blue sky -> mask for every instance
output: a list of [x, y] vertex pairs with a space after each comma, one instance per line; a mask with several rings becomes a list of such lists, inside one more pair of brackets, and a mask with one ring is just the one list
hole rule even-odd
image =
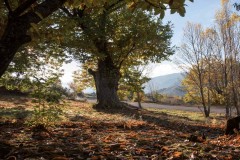
[[[215, 12], [221, 8], [221, 0], [194, 0], [194, 3], [188, 2], [186, 8], [186, 13], [185, 17], [181, 17], [180, 15], [176, 14], [169, 14], [169, 12], [168, 11], [163, 21], [166, 22], [171, 21], [174, 26], [173, 30], [174, 32], [172, 40], [172, 44], [180, 47], [183, 35], [183, 29], [185, 26], [187, 22], [198, 23], [202, 24], [204, 28], [205, 27], [210, 27], [213, 25], [214, 21]], [[181, 72], [174, 63], [167, 61], [165, 61], [160, 64], [156, 64], [156, 67], [155, 67], [150, 75], [150, 77], [154, 77], [178, 72]], [[170, 59], [171, 59], [175, 58], [174, 57], [173, 55]]]
[[[186, 13], [185, 17], [181, 17], [180, 15], [176, 14], [170, 14], [168, 10], [165, 17], [163, 21], [166, 22], [171, 21], [174, 26], [173, 30], [174, 34], [172, 40], [172, 44], [178, 46], [180, 46], [182, 39], [183, 33], [183, 29], [185, 26], [187, 22], [199, 23], [203, 25], [205, 27], [210, 27], [213, 25], [214, 21], [215, 12], [220, 9], [221, 5], [221, 0], [194, 0], [194, 3], [188, 2], [186, 8]], [[152, 73], [149, 74], [150, 77], [154, 77], [173, 73], [180, 72], [180, 71], [174, 63], [167, 61], [165, 61], [160, 64], [155, 64], [155, 66], [153, 70], [152, 68]], [[71, 81], [71, 74], [74, 70], [78, 69], [77, 64], [73, 63], [72, 64], [68, 64], [64, 66], [64, 67], [66, 71], [64, 76], [62, 80], [65, 85]], [[171, 60], [174, 57], [170, 57]]]

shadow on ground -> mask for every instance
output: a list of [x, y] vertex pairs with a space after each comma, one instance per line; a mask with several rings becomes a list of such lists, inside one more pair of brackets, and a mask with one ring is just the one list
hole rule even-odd
[[215, 125], [214, 128], [211, 124], [207, 125], [200, 121], [194, 121], [186, 117], [176, 116], [177, 115], [172, 116], [165, 113], [157, 113], [153, 111], [149, 111], [144, 109], [139, 109], [134, 106], [124, 103], [123, 106], [124, 107], [111, 109], [110, 108], [104, 109], [100, 108], [94, 108], [99, 112], [114, 114], [120, 114], [124, 116], [134, 117], [137, 119], [141, 119], [149, 123], [152, 123], [161, 127], [179, 132], [186, 134], [198, 132], [199, 133], [204, 133], [207, 137], [212, 138], [218, 137], [219, 136], [224, 135], [224, 130], [220, 126], [216, 127]]

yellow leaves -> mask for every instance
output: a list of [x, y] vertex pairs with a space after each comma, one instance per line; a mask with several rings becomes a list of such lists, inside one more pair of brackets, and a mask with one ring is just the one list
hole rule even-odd
[[68, 7], [74, 8], [78, 8], [82, 9], [85, 5], [86, 6], [90, 8], [94, 6], [102, 6], [106, 3], [109, 3], [105, 0], [81, 0], [83, 1], [75, 0], [68, 0], [66, 4]]
[[221, 4], [222, 6], [228, 4], [229, 0], [221, 0]]
[[216, 31], [215, 30], [211, 28], [207, 28], [205, 31], [205, 35], [210, 35], [215, 34]]
[[134, 9], [136, 5], [136, 3], [135, 2], [131, 2], [127, 4], [127, 7], [130, 9]]
[[231, 15], [231, 21], [235, 22], [239, 22], [240, 20], [240, 16], [238, 14], [234, 13]]
[[237, 24], [240, 20], [240, 16], [238, 14], [234, 13], [229, 16], [224, 13], [222, 13], [218, 15], [218, 18], [222, 18], [220, 19], [224, 22], [223, 27], [224, 28], [226, 29], [232, 27]]
[[181, 152], [180, 152], [177, 151], [173, 153], [173, 158], [182, 158], [180, 157], [184, 154]]
[[169, 147], [165, 146], [163, 146], [162, 149], [163, 153], [165, 150], [166, 152], [170, 150]]

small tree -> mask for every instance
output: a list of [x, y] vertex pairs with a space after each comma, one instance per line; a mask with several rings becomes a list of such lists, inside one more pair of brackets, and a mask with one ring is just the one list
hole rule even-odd
[[[210, 55], [209, 53], [211, 52], [206, 44], [207, 43], [203, 28], [200, 24], [196, 24], [188, 23], [185, 29], [184, 30], [184, 40], [180, 50], [180, 54], [177, 61], [181, 68], [184, 69], [187, 74], [186, 79], [183, 85], [185, 85], [188, 92], [189, 97], [190, 95], [196, 102], [196, 100], [202, 104], [204, 111], [204, 113], [205, 117], [209, 117], [210, 113], [211, 102], [210, 91], [208, 87], [206, 86], [209, 86], [209, 81], [205, 79], [207, 79], [207, 70], [208, 70], [206, 61], [207, 59]], [[194, 89], [198, 91], [193, 93], [197, 93], [197, 96], [192, 94]], [[209, 93], [205, 94], [205, 92], [206, 91]], [[196, 99], [199, 97], [201, 99]], [[192, 84], [194, 85], [189, 85]]]
[[155, 86], [157, 85], [152, 82], [150, 82], [148, 83], [147, 84], [149, 94], [149, 98], [153, 101], [151, 102], [159, 102], [161, 100], [162, 96], [159, 92], [158, 94], [159, 87], [158, 89], [158, 86]]
[[123, 69], [123, 78], [121, 78], [120, 83], [120, 92], [121, 90], [121, 86], [123, 86], [122, 88], [126, 89], [133, 94], [134, 93], [136, 93], [137, 97], [137, 101], [140, 109], [141, 107], [142, 109], [141, 103], [144, 93], [144, 91], [143, 91], [145, 87], [144, 86], [145, 83], [150, 80], [147, 76], [150, 70], [146, 70], [148, 69], [147, 64], [143, 65], [138, 65], [132, 66], [128, 68]]
[[32, 79], [31, 96], [35, 99], [32, 101], [36, 104], [34, 107], [34, 113], [32, 118], [30, 122], [34, 125], [38, 125], [40, 124], [45, 126], [47, 125], [51, 125], [59, 119], [62, 112], [61, 107], [60, 101], [62, 97], [63, 92], [60, 92], [59, 88], [61, 88], [61, 84], [60, 77], [62, 76], [63, 72], [60, 68], [59, 62], [54, 59], [51, 58], [47, 59], [47, 64], [36, 69], [35, 70], [34, 75], [32, 75]]
[[55, 121], [58, 117], [60, 112], [60, 101], [64, 92], [61, 85], [60, 78], [63, 74], [62, 65], [66, 58], [61, 56], [55, 56], [61, 54], [58, 50], [54, 50], [55, 47], [51, 48], [50, 46], [42, 45], [37, 46], [33, 47], [27, 47], [16, 54], [14, 61], [10, 65], [7, 71], [4, 75], [0, 80], [0, 83], [8, 88], [13, 89], [17, 89], [23, 91], [28, 92], [34, 100], [35, 105], [34, 112], [31, 122], [33, 124], [41, 123], [45, 125], [48, 125]]

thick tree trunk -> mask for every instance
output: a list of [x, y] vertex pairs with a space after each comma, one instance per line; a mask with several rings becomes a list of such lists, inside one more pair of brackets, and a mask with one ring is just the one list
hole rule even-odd
[[[26, 9], [23, 5], [17, 9], [9, 14], [8, 22], [4, 32], [0, 40], [0, 58], [1, 56], [0, 65], [0, 77], [2, 76], [7, 69], [9, 65], [13, 59], [18, 49], [23, 45], [31, 41], [31, 38], [27, 33], [31, 26], [31, 23], [39, 23], [42, 19], [47, 17], [55, 11], [60, 7], [67, 1], [65, 0], [45, 0], [45, 1], [38, 5], [28, 12], [24, 13]], [[41, 17], [38, 16], [41, 15]]]
[[108, 57], [103, 60], [99, 60], [98, 63], [98, 70], [96, 71], [89, 70], [89, 73], [93, 75], [94, 77], [98, 103], [96, 106], [96, 108], [114, 108], [121, 106], [121, 103], [119, 99], [117, 94], [118, 88], [118, 84], [120, 77], [120, 72], [119, 68], [115, 67], [110, 57]]

